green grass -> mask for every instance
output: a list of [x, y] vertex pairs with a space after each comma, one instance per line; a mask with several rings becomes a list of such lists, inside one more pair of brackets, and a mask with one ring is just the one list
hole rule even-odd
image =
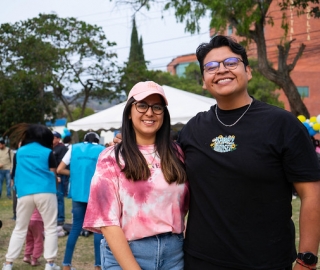
[[[5, 260], [5, 255], [7, 251], [8, 246], [11, 234], [15, 224], [15, 221], [11, 219], [13, 215], [12, 210], [12, 200], [7, 199], [6, 197], [0, 199], [0, 219], [3, 223], [3, 227], [0, 230], [0, 269], [2, 269], [2, 265]], [[72, 262], [73, 266], [78, 270], [83, 270], [94, 269], [94, 257], [93, 236], [92, 234], [88, 237], [79, 236], [74, 253]], [[41, 266], [37, 267], [33, 267], [23, 262], [24, 246], [18, 260], [17, 258], [14, 262], [13, 270], [28, 270], [43, 269], [46, 262], [43, 257], [40, 258]], [[62, 262], [63, 260], [67, 236], [63, 237], [58, 237], [58, 255], [56, 263], [62, 267]], [[65, 199], [66, 223], [72, 223], [71, 212], [71, 199]], [[3, 192], [4, 195], [4, 189]]]
[[[11, 220], [12, 216], [12, 201], [6, 198], [0, 198], [0, 218], [3, 222], [3, 226], [0, 230], [0, 267], [5, 260], [5, 256], [9, 242], [11, 234], [15, 224], [14, 220]], [[94, 269], [94, 261], [93, 234], [88, 237], [84, 237], [80, 236], [77, 243], [72, 262], [73, 266], [78, 270], [83, 270]], [[21, 253], [18, 259], [14, 263], [13, 270], [26, 270], [43, 269], [44, 263], [45, 265], [45, 261], [42, 257], [41, 260], [42, 266], [38, 267], [32, 267], [22, 261], [24, 248], [23, 248]], [[299, 219], [300, 199], [298, 198], [292, 201], [293, 211], [293, 219], [296, 226], [296, 244], [298, 243], [299, 237], [299, 227], [298, 225]], [[68, 237], [59, 237], [58, 240], [58, 257], [56, 261], [59, 266], [63, 259], [66, 241]], [[65, 199], [66, 217], [66, 223], [72, 223], [71, 216], [71, 199]], [[320, 250], [318, 255], [320, 257]]]

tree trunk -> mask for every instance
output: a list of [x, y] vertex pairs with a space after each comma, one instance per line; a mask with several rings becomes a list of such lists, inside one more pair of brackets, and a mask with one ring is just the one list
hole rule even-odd
[[303, 115], [307, 118], [311, 117], [306, 107], [301, 98], [297, 88], [290, 76], [290, 73], [294, 68], [297, 62], [301, 56], [305, 48], [305, 44], [301, 44], [298, 52], [291, 63], [287, 63], [288, 59], [288, 55], [291, 47], [291, 44], [294, 40], [287, 42], [285, 46], [278, 45], [278, 69], [276, 70], [272, 67], [268, 61], [267, 55], [266, 44], [264, 33], [261, 29], [263, 29], [263, 24], [256, 24], [256, 28], [255, 31], [251, 31], [252, 37], [257, 45], [258, 61], [258, 69], [262, 75], [279, 86], [284, 92], [289, 102], [291, 112], [296, 116]]
[[302, 100], [300, 94], [299, 94], [296, 86], [292, 80], [290, 76], [286, 77], [285, 78], [284, 83], [281, 87], [285, 94], [288, 99], [290, 107], [291, 112], [296, 116], [300, 115], [304, 115], [306, 118], [310, 118], [310, 114], [309, 114], [308, 110]]

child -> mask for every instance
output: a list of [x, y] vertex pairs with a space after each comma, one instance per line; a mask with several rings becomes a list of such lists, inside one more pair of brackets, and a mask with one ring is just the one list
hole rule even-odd
[[23, 261], [32, 265], [33, 266], [37, 266], [41, 264], [38, 260], [41, 255], [42, 255], [43, 251], [44, 238], [43, 237], [44, 227], [42, 218], [38, 210], [35, 208], [31, 217], [30, 222], [28, 228], [26, 240], [26, 245], [25, 250], [24, 257]]

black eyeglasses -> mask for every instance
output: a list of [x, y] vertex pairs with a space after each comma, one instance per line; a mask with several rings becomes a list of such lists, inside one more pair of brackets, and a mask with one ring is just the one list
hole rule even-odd
[[207, 63], [203, 66], [204, 70], [205, 71], [210, 74], [214, 74], [219, 70], [220, 64], [221, 63], [223, 63], [224, 67], [229, 70], [233, 70], [236, 69], [239, 63], [244, 61], [239, 58], [233, 57], [231, 57], [221, 61], [212, 61]]
[[135, 105], [136, 109], [139, 113], [146, 113], [151, 106], [151, 108], [154, 114], [161, 115], [164, 111], [165, 106], [159, 104], [149, 105], [147, 103], [143, 102], [134, 102], [131, 104]]

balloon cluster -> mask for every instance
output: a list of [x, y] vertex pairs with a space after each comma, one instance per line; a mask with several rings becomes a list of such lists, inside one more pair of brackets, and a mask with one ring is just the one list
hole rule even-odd
[[298, 118], [305, 126], [306, 127], [308, 131], [310, 136], [313, 136], [320, 132], [320, 114], [317, 116], [313, 116], [309, 118], [311, 119], [306, 119], [306, 117], [302, 115], [299, 115]]
[[61, 135], [62, 139], [66, 137], [67, 136], [71, 136], [71, 132], [66, 128], [64, 128], [62, 134]]

